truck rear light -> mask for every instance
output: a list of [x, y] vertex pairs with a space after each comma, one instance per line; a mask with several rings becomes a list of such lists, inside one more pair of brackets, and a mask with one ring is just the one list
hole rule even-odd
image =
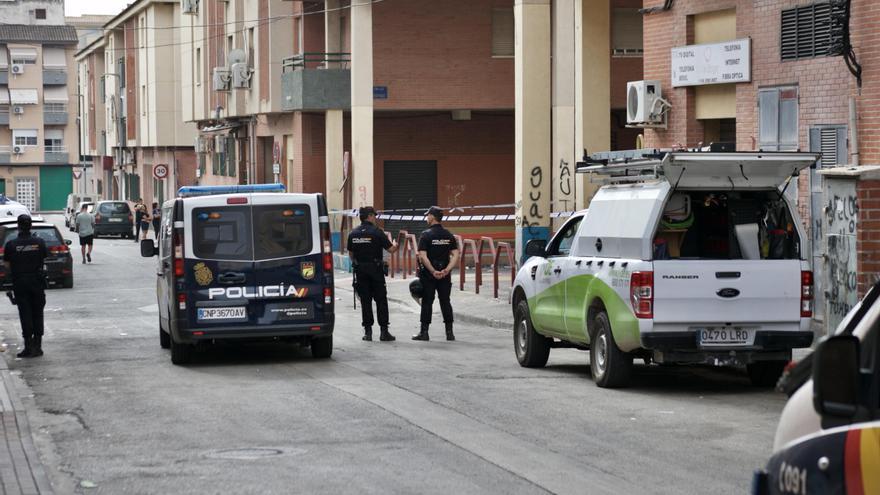
[[178, 308], [182, 311], [186, 309], [186, 294], [184, 293], [178, 293], [177, 296], [178, 304]]
[[96, 214], [95, 217], [95, 222], [100, 222], [102, 218], [103, 217], [99, 214]]
[[323, 268], [325, 272], [332, 271], [333, 267], [332, 247], [330, 239], [330, 231], [329, 224], [325, 223], [320, 223], [320, 230], [322, 246], [322, 252]]
[[129, 213], [128, 216], [128, 220], [129, 222], [133, 222], [133, 215]]
[[632, 308], [637, 318], [646, 319], [653, 318], [654, 282], [653, 272], [633, 272], [631, 276], [631, 284], [630, 291]]
[[184, 250], [182, 234], [179, 230], [175, 230], [172, 235], [173, 253], [173, 261], [174, 277], [184, 277]]
[[59, 246], [50, 246], [48, 249], [49, 253], [54, 255], [61, 254], [65, 254], [69, 253], [69, 249], [66, 245], [63, 245]]
[[333, 302], [333, 289], [330, 287], [325, 287], [323, 291], [324, 299], [324, 303], [327, 304], [332, 304]]
[[813, 314], [814, 292], [814, 280], [812, 271], [801, 271], [801, 318], [812, 318]]
[[229, 197], [231, 198], [227, 198], [227, 204], [233, 205], [246, 204], [248, 203], [247, 197]]

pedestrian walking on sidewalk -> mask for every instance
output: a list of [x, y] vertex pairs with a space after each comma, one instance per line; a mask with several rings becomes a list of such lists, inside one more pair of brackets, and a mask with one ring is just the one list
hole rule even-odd
[[82, 256], [82, 263], [92, 262], [91, 254], [93, 246], [95, 219], [93, 214], [88, 211], [88, 205], [83, 204], [81, 212], [76, 216], [75, 224], [79, 236]]
[[137, 201], [134, 206], [135, 214], [135, 229], [136, 229], [134, 242], [139, 242], [141, 238], [141, 232], [142, 222], [143, 218], [146, 213], [146, 207], [140, 197]]
[[42, 342], [44, 328], [43, 321], [43, 312], [46, 300], [45, 295], [46, 281], [44, 269], [44, 262], [48, 253], [45, 242], [41, 239], [31, 235], [32, 220], [29, 215], [23, 214], [18, 217], [18, 236], [4, 245], [3, 259], [6, 271], [11, 274], [13, 286], [14, 303], [18, 308], [23, 339], [25, 345], [23, 350], [16, 355], [21, 358], [38, 357], [43, 355]]
[[352, 261], [357, 293], [361, 300], [362, 322], [364, 329], [363, 341], [372, 341], [372, 327], [374, 320], [372, 302], [375, 301], [380, 332], [380, 341], [394, 341], [395, 337], [388, 331], [389, 315], [385, 277], [385, 267], [383, 259], [383, 249], [393, 254], [398, 248], [398, 244], [389, 240], [384, 231], [376, 227], [376, 212], [374, 207], [360, 207], [359, 214], [362, 223], [350, 233], [347, 242], [347, 248]]
[[157, 202], [152, 202], [152, 211], [151, 215], [152, 221], [152, 225], [154, 232], [155, 239], [158, 240], [159, 236], [159, 232], [161, 224], [161, 210]]
[[422, 233], [418, 245], [418, 256], [420, 263], [419, 277], [423, 287], [423, 292], [421, 300], [420, 332], [412, 337], [413, 340], [428, 341], [430, 336], [428, 332], [432, 319], [433, 303], [436, 295], [439, 301], [446, 332], [446, 339], [450, 341], [455, 340], [453, 329], [453, 311], [450, 299], [452, 286], [451, 271], [458, 264], [460, 253], [458, 244], [453, 234], [442, 226], [443, 210], [437, 207], [432, 207], [428, 212], [426, 217], [429, 228]]

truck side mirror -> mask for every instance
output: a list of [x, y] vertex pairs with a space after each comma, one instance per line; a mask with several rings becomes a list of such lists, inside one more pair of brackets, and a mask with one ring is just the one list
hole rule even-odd
[[158, 251], [156, 248], [152, 239], [145, 239], [140, 242], [140, 246], [141, 256], [149, 258], [158, 255]]
[[532, 239], [527, 242], [525, 249], [526, 256], [530, 257], [534, 256], [543, 258], [546, 257], [546, 253], [547, 241], [543, 239]]
[[860, 343], [857, 337], [850, 335], [837, 335], [826, 340], [817, 347], [813, 361], [813, 402], [815, 411], [823, 416], [823, 425], [825, 418], [840, 420], [850, 420], [855, 417], [860, 405], [860, 357], [859, 353]]

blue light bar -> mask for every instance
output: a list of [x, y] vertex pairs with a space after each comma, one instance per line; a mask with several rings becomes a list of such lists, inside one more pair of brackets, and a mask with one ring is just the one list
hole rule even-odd
[[178, 191], [178, 197], [184, 198], [189, 197], [213, 195], [230, 194], [261, 193], [282, 193], [287, 191], [283, 184], [277, 183], [275, 184], [262, 184], [242, 185], [220, 186], [187, 186], [181, 187]]

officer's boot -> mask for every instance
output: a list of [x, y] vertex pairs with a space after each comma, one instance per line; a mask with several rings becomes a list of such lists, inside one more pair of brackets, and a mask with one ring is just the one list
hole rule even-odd
[[44, 354], [41, 347], [42, 341], [42, 336], [40, 335], [34, 337], [32, 344], [31, 355], [33, 357], [38, 357]]
[[455, 337], [453, 331], [453, 323], [451, 322], [447, 322], [445, 323], [446, 335], [446, 340], [449, 341], [454, 341]]
[[27, 358], [32, 356], [32, 345], [33, 347], [32, 339], [25, 339], [25, 346], [23, 350], [15, 355], [19, 358]]
[[361, 340], [368, 341], [372, 341], [372, 328], [371, 326], [367, 326], [365, 327], [364, 328], [364, 335]]
[[411, 340], [422, 341], [429, 341], [429, 336], [428, 332], [429, 324], [422, 323], [419, 334], [413, 336]]
[[396, 339], [389, 331], [387, 326], [383, 326], [379, 329], [381, 329], [380, 337], [380, 341], [395, 341]]

